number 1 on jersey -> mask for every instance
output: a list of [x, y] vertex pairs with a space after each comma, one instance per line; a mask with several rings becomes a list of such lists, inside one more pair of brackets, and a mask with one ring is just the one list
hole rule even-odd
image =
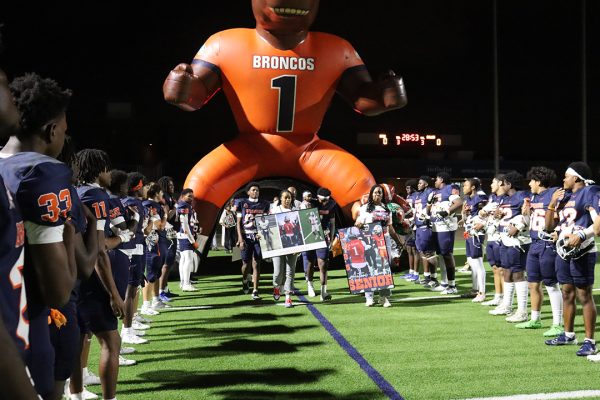
[[279, 95], [277, 121], [277, 132], [292, 132], [294, 127], [295, 102], [296, 100], [296, 89], [297, 75], [281, 75], [271, 80], [271, 88], [279, 90]]

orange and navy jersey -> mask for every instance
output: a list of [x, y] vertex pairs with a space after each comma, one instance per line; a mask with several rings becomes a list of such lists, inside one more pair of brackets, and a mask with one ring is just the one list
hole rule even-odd
[[211, 69], [220, 75], [223, 89], [234, 114], [240, 133], [303, 134], [315, 134], [318, 130], [341, 77], [350, 68], [365, 68], [361, 59], [352, 46], [346, 41], [334, 35], [317, 32], [309, 32], [305, 40], [292, 50], [280, 50], [273, 47], [258, 35], [257, 30], [237, 28], [219, 32], [209, 38], [195, 56], [192, 64], [201, 64]]
[[1, 175], [0, 178], [0, 226], [0, 316], [3, 320], [6, 328], [12, 337], [23, 357], [29, 346], [29, 323], [27, 313], [27, 302], [23, 275], [24, 255], [25, 234], [23, 221], [17, 205], [13, 200], [11, 193], [6, 190]]
[[366, 262], [365, 257], [365, 246], [362, 240], [358, 239], [350, 240], [346, 245], [346, 250], [350, 257], [353, 264], [354, 263], [361, 264]]
[[286, 222], [285, 224], [284, 222], [283, 228], [286, 236], [292, 236], [294, 235], [294, 231], [295, 225], [290, 222]]

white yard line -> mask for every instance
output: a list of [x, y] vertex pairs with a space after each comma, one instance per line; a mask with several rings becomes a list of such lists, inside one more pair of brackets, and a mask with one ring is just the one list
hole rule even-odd
[[507, 396], [497, 397], [471, 398], [464, 400], [535, 400], [558, 399], [570, 399], [579, 398], [600, 397], [600, 390], [582, 390], [580, 391], [559, 392], [551, 393], [525, 394], [520, 394]]

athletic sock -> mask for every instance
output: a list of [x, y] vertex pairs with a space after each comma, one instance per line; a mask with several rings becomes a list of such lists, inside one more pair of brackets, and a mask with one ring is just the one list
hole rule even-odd
[[563, 316], [563, 303], [562, 294], [558, 284], [555, 284], [551, 286], [545, 286], [549, 296], [551, 306], [553, 321], [553, 325], [561, 325]]
[[521, 311], [526, 311], [527, 309], [528, 286], [528, 285], [527, 281], [522, 281], [518, 282], [515, 282], [515, 286], [517, 295], [517, 302], [518, 310]]

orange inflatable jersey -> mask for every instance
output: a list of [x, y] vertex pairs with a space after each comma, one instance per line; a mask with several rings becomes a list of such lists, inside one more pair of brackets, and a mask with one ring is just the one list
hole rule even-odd
[[233, 193], [249, 181], [274, 176], [286, 176], [329, 188], [338, 204], [348, 213], [352, 203], [374, 183], [372, 175], [358, 159], [334, 144], [319, 139], [316, 134], [339, 81], [345, 72], [352, 68], [366, 68], [357, 53], [347, 41], [330, 34], [310, 32], [304, 41], [292, 50], [278, 50], [262, 39], [254, 29], [232, 29], [216, 33], [204, 44], [195, 57], [193, 63], [209, 69], [220, 75], [223, 90], [231, 107], [240, 133], [239, 137], [218, 147], [197, 163], [188, 176], [185, 186], [194, 189], [195, 208], [198, 212], [200, 226], [208, 233], [213, 226], [218, 211]]

